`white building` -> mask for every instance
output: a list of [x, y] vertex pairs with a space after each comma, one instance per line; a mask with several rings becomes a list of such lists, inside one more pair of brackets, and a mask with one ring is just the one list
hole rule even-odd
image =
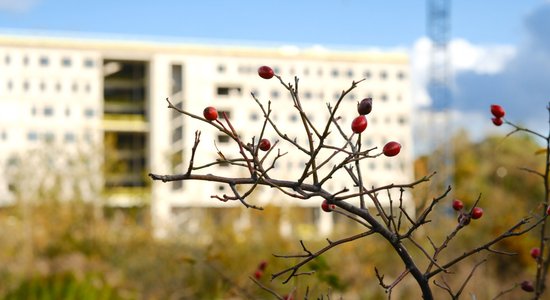
[[[402, 152], [394, 158], [379, 157], [362, 161], [363, 175], [367, 187], [393, 183], [407, 183], [412, 181], [411, 105], [408, 57], [402, 53], [362, 51], [333, 51], [318, 47], [307, 48], [283, 47], [273, 48], [186, 44], [25, 36], [0, 36], [0, 158], [5, 166], [11, 154], [50, 142], [69, 148], [86, 142], [98, 145], [103, 149], [105, 200], [109, 205], [139, 205], [150, 202], [153, 218], [160, 229], [169, 229], [196, 216], [199, 208], [236, 206], [238, 202], [222, 202], [210, 196], [231, 192], [223, 184], [204, 182], [151, 183], [146, 173], [168, 174], [186, 172], [195, 130], [203, 131], [195, 166], [214, 161], [218, 156], [214, 143], [228, 157], [238, 157], [238, 147], [204, 123], [175, 113], [167, 108], [166, 97], [189, 112], [200, 115], [207, 105], [228, 113], [233, 125], [245, 141], [259, 135], [264, 117], [249, 93], [253, 91], [266, 106], [269, 99], [273, 105], [273, 117], [281, 130], [304, 144], [305, 134], [288, 93], [275, 79], [265, 80], [257, 76], [257, 67], [268, 64], [289, 83], [296, 74], [300, 79], [300, 94], [304, 109], [315, 124], [325, 122], [328, 116], [326, 102], [333, 103], [353, 80], [365, 79], [340, 105], [341, 126], [351, 135], [350, 121], [357, 116], [356, 102], [367, 96], [374, 97], [374, 110], [368, 117], [369, 124], [363, 136], [364, 147], [382, 147], [387, 141], [394, 140], [403, 144]], [[275, 191], [264, 190], [261, 197], [248, 200], [256, 205], [298, 206], [307, 208], [325, 231], [330, 229], [331, 214], [320, 213], [321, 198], [304, 201], [291, 199]], [[297, 179], [307, 158], [294, 151], [280, 160], [272, 176], [288, 179]], [[324, 187], [335, 192], [345, 187], [353, 188], [348, 176], [342, 171]], [[199, 172], [233, 176], [246, 176], [245, 172], [226, 166], [218, 166]], [[13, 198], [4, 175], [0, 181], [0, 197], [7, 201]], [[272, 141], [281, 140], [280, 146], [283, 151], [291, 149], [271, 129], [266, 135]], [[334, 129], [329, 141], [342, 147], [343, 143]]]

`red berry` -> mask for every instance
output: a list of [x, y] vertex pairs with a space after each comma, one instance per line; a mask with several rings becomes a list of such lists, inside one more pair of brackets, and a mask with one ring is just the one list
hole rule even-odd
[[497, 126], [501, 126], [503, 124], [503, 120], [500, 118], [495, 118], [497, 117], [493, 118], [492, 119], [493, 124]]
[[458, 211], [462, 210], [464, 206], [463, 202], [457, 199], [454, 199], [452, 203], [452, 206], [454, 210]]
[[267, 261], [261, 261], [259, 265], [258, 266], [258, 270], [264, 271], [266, 269], [267, 265]]
[[261, 66], [258, 70], [258, 72], [259, 76], [265, 79], [270, 79], [274, 76], [274, 72], [272, 68], [268, 66]]
[[547, 215], [550, 215], [550, 206], [548, 206], [546, 212]]
[[397, 155], [400, 152], [401, 146], [400, 144], [394, 141], [391, 141], [387, 143], [386, 144], [383, 148], [383, 154], [388, 157], [392, 157]]
[[535, 247], [530, 250], [530, 254], [534, 259], [538, 259], [539, 256], [540, 258], [541, 252], [540, 248], [536, 247]]
[[210, 121], [216, 120], [218, 118], [218, 114], [217, 110], [213, 107], [209, 107], [211, 106], [204, 108], [203, 114], [204, 118]]
[[328, 204], [327, 200], [324, 200], [322, 203], [321, 207], [323, 211], [328, 212], [330, 212], [335, 209], [336, 206], [333, 204]]
[[261, 139], [259, 143], [259, 149], [263, 151], [267, 151], [271, 148], [271, 144], [269, 140], [267, 139]]
[[364, 131], [367, 127], [368, 123], [366, 117], [362, 115], [360, 115], [353, 120], [351, 126], [353, 132], [356, 133], [360, 133]]
[[479, 207], [474, 207], [472, 210], [471, 214], [471, 218], [474, 219], [478, 219], [482, 217], [483, 213], [483, 209]]
[[491, 108], [491, 112], [495, 118], [503, 118], [505, 115], [505, 110], [499, 105], [491, 105], [490, 110]]
[[532, 292], [534, 291], [534, 287], [532, 283], [532, 282], [526, 280], [526, 281], [521, 282], [521, 289], [527, 292]]
[[261, 270], [257, 270], [254, 272], [254, 276], [256, 279], [260, 279], [262, 277], [263, 273]]
[[372, 110], [372, 98], [369, 97], [364, 99], [359, 103], [358, 104], [357, 108], [360, 115], [365, 115], [369, 114]]
[[294, 297], [290, 294], [283, 296], [283, 300], [294, 300]]

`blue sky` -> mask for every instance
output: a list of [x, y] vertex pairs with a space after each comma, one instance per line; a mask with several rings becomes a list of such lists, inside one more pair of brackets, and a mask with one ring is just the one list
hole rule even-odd
[[[51, 31], [62, 31], [195, 38], [277, 42], [284, 43], [388, 47], [409, 46], [426, 32], [426, 1], [396, 0], [377, 1], [373, 0], [293, 1], [288, 0], [272, 1], [140, 1], [118, 0], [114, 1], [62, 0], [0, 0], [0, 28], [29, 29]], [[452, 36], [465, 38], [473, 43], [494, 44], [514, 44], [519, 42], [522, 30], [522, 19], [544, 0], [487, 0], [483, 1], [461, 0], [452, 2]]]
[[[79, 0], [0, 0], [0, 33], [26, 34], [37, 31], [47, 34], [57, 34], [73, 36], [112, 37], [171, 40], [195, 40], [253, 44], [274, 45], [292, 44], [302, 46], [317, 44], [330, 47], [367, 48], [397, 48], [410, 52], [413, 75], [413, 101], [419, 106], [429, 102], [429, 95], [426, 91], [426, 77], [429, 42], [426, 38], [426, 1], [398, 0], [343, 0], [321, 1], [304, 0], [254, 1], [179, 1]], [[548, 118], [544, 109], [550, 98], [550, 0], [454, 0], [451, 6], [451, 53], [454, 76], [453, 105], [458, 127], [464, 126], [477, 135], [496, 130], [489, 121], [488, 108], [491, 103], [500, 103], [507, 109], [510, 119], [545, 131]]]

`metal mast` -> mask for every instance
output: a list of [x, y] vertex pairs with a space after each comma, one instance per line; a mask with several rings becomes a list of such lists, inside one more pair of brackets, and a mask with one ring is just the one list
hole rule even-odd
[[428, 11], [427, 12], [427, 30], [431, 43], [429, 73], [428, 89], [432, 102], [429, 112], [430, 149], [437, 152], [428, 157], [428, 166], [430, 170], [439, 172], [434, 181], [434, 188], [443, 188], [451, 184], [453, 180], [452, 133], [452, 118], [450, 110], [452, 102], [451, 93], [452, 74], [450, 68], [450, 58], [448, 46], [450, 33], [450, 0], [427, 0]]

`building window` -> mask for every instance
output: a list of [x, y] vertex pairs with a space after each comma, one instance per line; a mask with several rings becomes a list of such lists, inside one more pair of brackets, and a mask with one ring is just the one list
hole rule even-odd
[[280, 94], [279, 95], [279, 91], [275, 90], [274, 90], [272, 91], [271, 92], [271, 97], [274, 98], [278, 98]]
[[226, 71], [226, 66], [222, 64], [218, 64], [217, 69], [218, 73], [225, 73]]
[[354, 76], [354, 74], [353, 69], [352, 71], [351, 69], [347, 71], [347, 76], [350, 78]]
[[91, 118], [95, 115], [95, 111], [93, 109], [89, 108], [87, 108], [86, 110], [85, 108], [84, 114], [86, 117]]
[[306, 91], [304, 95], [306, 99], [311, 99], [312, 97], [312, 93], [310, 91]]
[[172, 94], [175, 94], [183, 91], [183, 66], [180, 64], [173, 64], [171, 67], [171, 90]]
[[333, 69], [331, 72], [331, 75], [334, 77], [338, 77], [339, 75], [339, 71], [337, 69]]
[[373, 146], [373, 140], [371, 138], [367, 138], [365, 143], [367, 147], [369, 147]]
[[90, 93], [91, 91], [91, 87], [90, 83], [86, 83], [85, 86], [85, 91], [86, 93]]
[[404, 80], [406, 76], [404, 72], [403, 71], [399, 71], [401, 72], [398, 72], [397, 77], [399, 80]]
[[95, 64], [93, 59], [89, 58], [84, 60], [84, 66], [87, 68], [93, 68]]
[[49, 143], [53, 142], [55, 139], [55, 135], [51, 132], [48, 132], [44, 133], [44, 140]]
[[27, 66], [29, 62], [29, 58], [26, 56], [24, 56], [23, 61], [23, 65], [26, 66]]
[[48, 57], [44, 56], [42, 56], [41, 58], [40, 56], [39, 62], [41, 66], [48, 66], [49, 62], [49, 61]]
[[24, 81], [23, 85], [23, 89], [26, 91], [28, 91], [30, 87], [30, 85], [28, 81]]
[[46, 86], [45, 82], [42, 81], [40, 84], [40, 89], [41, 91], [45, 91], [46, 90]]
[[36, 132], [35, 131], [31, 131], [27, 133], [27, 140], [32, 141], [36, 141], [38, 138], [38, 136]]
[[219, 118], [221, 119], [225, 118], [223, 117], [224, 115], [225, 114], [229, 120], [231, 117], [231, 112], [229, 111], [218, 110]]
[[37, 111], [36, 107], [34, 105], [31, 109], [31, 115], [34, 116], [36, 115]]
[[44, 115], [50, 117], [48, 116], [53, 116], [54, 112], [53, 108], [48, 106], [43, 109], [43, 113]]
[[276, 65], [273, 69], [275, 74], [279, 74], [280, 72], [280, 68], [277, 66]]
[[76, 93], [78, 90], [78, 85], [76, 82], [72, 84], [72, 91]]
[[2, 130], [1, 134], [1, 138], [3, 141], [7, 140], [7, 134], [5, 130]]
[[241, 87], [240, 87], [220, 86], [218, 87], [217, 88], [217, 95], [222, 96], [241, 96]]
[[5, 65], [9, 65], [11, 63], [11, 59], [9, 55], [5, 55], [4, 59]]
[[183, 181], [173, 181], [172, 184], [172, 190], [181, 190], [183, 187]]
[[71, 59], [68, 57], [64, 57], [61, 62], [62, 66], [66, 67], [70, 67], [72, 63]]
[[71, 132], [66, 132], [64, 135], [64, 140], [65, 142], [69, 142], [70, 143], [75, 141], [75, 134]]
[[407, 122], [405, 117], [401, 116], [398, 118], [398, 123], [401, 125], [405, 125]]
[[294, 114], [289, 116], [289, 120], [292, 122], [297, 122], [298, 118], [298, 116]]
[[385, 71], [381, 71], [380, 73], [380, 77], [382, 80], [386, 80], [387, 78], [387, 72]]
[[230, 141], [230, 137], [224, 134], [218, 134], [217, 137], [217, 142], [222, 143], [229, 143]]
[[68, 117], [70, 116], [71, 112], [70, 108], [68, 106], [65, 110], [65, 116]]
[[366, 79], [370, 79], [371, 77], [371, 72], [367, 70], [368, 71], [364, 71], [363, 75]]
[[61, 83], [57, 82], [55, 86], [56, 91], [59, 92], [61, 91]]
[[85, 141], [88, 142], [93, 142], [94, 137], [91, 132], [87, 131], [86, 133], [85, 131], [84, 137], [83, 135]]
[[370, 162], [369, 165], [369, 169], [371, 170], [375, 170], [376, 168], [376, 163], [374, 162]]
[[254, 112], [250, 114], [250, 120], [253, 121], [257, 121], [259, 117], [257, 113]]
[[183, 130], [182, 126], [179, 126], [173, 131], [172, 136], [172, 143], [175, 143], [181, 140], [183, 136]]

